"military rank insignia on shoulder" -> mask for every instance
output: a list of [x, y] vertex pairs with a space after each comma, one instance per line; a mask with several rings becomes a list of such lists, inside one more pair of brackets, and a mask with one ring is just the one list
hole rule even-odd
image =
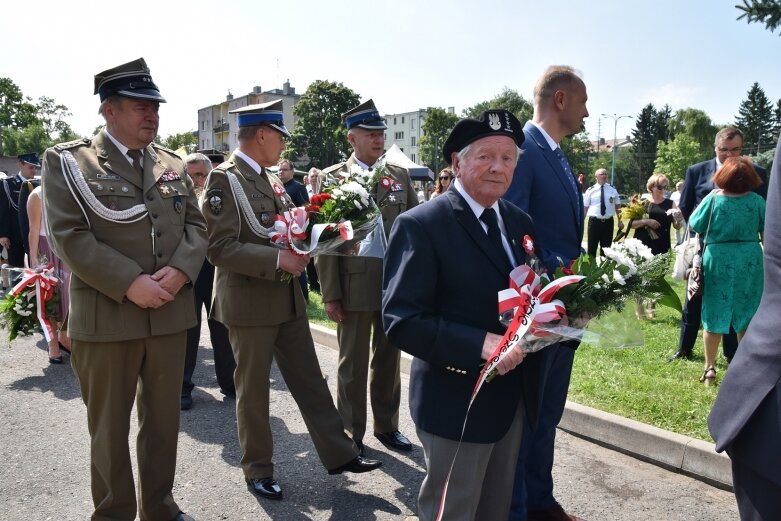
[[157, 150], [164, 151], [176, 157], [181, 159], [181, 157], [174, 151], [155, 142], [151, 142], [151, 146]]
[[68, 149], [75, 148], [81, 146], [90, 146], [91, 142], [91, 138], [82, 138], [79, 139], [54, 145], [54, 148], [59, 151], [63, 151]]
[[346, 162], [343, 162], [336, 164], [326, 168], [322, 170], [323, 175], [324, 174], [329, 174], [338, 170], [342, 169], [346, 164]]
[[214, 215], [218, 215], [222, 212], [223, 206], [222, 198], [223, 190], [219, 188], [213, 188], [208, 190], [206, 196], [206, 200], [208, 201], [209, 207], [210, 212]]

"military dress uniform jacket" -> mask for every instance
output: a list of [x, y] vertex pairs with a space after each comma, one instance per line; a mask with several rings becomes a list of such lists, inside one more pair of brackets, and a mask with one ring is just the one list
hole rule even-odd
[[266, 228], [271, 227], [277, 214], [293, 205], [279, 179], [265, 169], [259, 174], [241, 158], [234, 154], [210, 173], [202, 202], [202, 210], [208, 222], [209, 236], [208, 258], [215, 267], [215, 287], [211, 317], [228, 326], [269, 326], [283, 323], [305, 314], [306, 304], [299, 284], [281, 281], [277, 261], [280, 249], [270, 244], [269, 240], [254, 232], [242, 211], [231, 187], [228, 174], [234, 174], [259, 225]]
[[[320, 281], [323, 302], [340, 300], [344, 311], [377, 311], [381, 310], [383, 259], [366, 257], [332, 256], [321, 256], [316, 258], [316, 264]], [[386, 237], [387, 237], [396, 218], [402, 213], [418, 204], [418, 199], [406, 169], [393, 163], [386, 163], [384, 175], [391, 179], [391, 184], [387, 188], [378, 183], [374, 196], [381, 210]], [[325, 174], [336, 175], [340, 172], [349, 172], [352, 166], [357, 164], [354, 153], [346, 162], [335, 165], [324, 170]]]
[[9, 257], [8, 260], [10, 264], [22, 267], [23, 261], [23, 242], [20, 229], [19, 220], [19, 210], [18, 206], [19, 194], [23, 181], [19, 178], [22, 176], [17, 175], [0, 180], [0, 237], [7, 237], [11, 243], [11, 247], [8, 252]]
[[[192, 284], [184, 285], [174, 299], [157, 309], [143, 309], [125, 298], [128, 287], [140, 274], [152, 274], [166, 266], [178, 268], [192, 280], [197, 278], [207, 247], [205, 221], [198, 208], [192, 184], [185, 173], [183, 161], [171, 151], [153, 143], [145, 148], [143, 180], [103, 131], [91, 138], [61, 144], [47, 150], [44, 159], [43, 190], [50, 236], [60, 258], [71, 268], [69, 334], [73, 339], [99, 342], [122, 341], [180, 332], [195, 325]], [[137, 205], [145, 206], [147, 215], [117, 223], [100, 216], [72, 184], [67, 183], [61, 160], [67, 150], [75, 159], [86, 187], [99, 203], [98, 209], [127, 210]]]

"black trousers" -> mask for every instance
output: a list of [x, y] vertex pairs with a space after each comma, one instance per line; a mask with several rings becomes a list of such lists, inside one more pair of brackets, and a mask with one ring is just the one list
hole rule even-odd
[[[686, 293], [682, 315], [681, 324], [681, 331], [679, 341], [679, 351], [687, 353], [691, 353], [694, 345], [699, 335], [699, 331], [701, 323], [702, 301], [702, 295], [696, 295], [690, 301]], [[729, 334], [723, 336], [723, 352], [727, 360], [731, 361], [736, 352], [738, 344], [737, 337], [734, 330], [731, 326]]]
[[[201, 317], [202, 305], [209, 314], [211, 305], [214, 274], [214, 266], [205, 260], [194, 287], [197, 325], [187, 330], [187, 339], [182, 390], [182, 395], [189, 395], [194, 387], [192, 379], [197, 360], [197, 356], [201, 331]], [[221, 323], [213, 319], [207, 319], [214, 356], [216, 377], [220, 388], [229, 392], [235, 390], [233, 378], [236, 364], [229, 339], [227, 328]]]
[[611, 217], [604, 220], [594, 217], [588, 217], [588, 221], [587, 230], [588, 234], [587, 251], [590, 256], [595, 257], [598, 245], [603, 249], [611, 246], [613, 237], [613, 218]]

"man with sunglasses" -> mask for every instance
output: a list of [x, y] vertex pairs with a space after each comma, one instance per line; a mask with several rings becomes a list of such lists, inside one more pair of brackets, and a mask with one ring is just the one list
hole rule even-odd
[[[724, 127], [717, 133], [714, 142], [715, 158], [692, 165], [687, 169], [682, 193], [680, 197], [679, 208], [686, 222], [699, 204], [715, 187], [712, 179], [715, 172], [719, 170], [726, 159], [742, 155], [743, 135], [740, 130], [734, 127]], [[699, 295], [685, 301], [681, 322], [681, 330], [678, 349], [667, 361], [672, 361], [679, 358], [691, 359], [694, 344], [698, 336], [701, 318], [702, 297]], [[723, 337], [723, 348], [725, 357], [730, 362], [737, 349], [737, 338], [733, 330]], [[763, 180], [763, 184], [754, 191], [766, 199], [767, 195], [767, 173], [761, 166], [754, 165], [756, 171]]]

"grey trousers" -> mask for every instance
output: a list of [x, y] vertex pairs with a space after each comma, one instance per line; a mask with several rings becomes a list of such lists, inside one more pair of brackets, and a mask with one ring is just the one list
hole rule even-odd
[[418, 517], [420, 521], [436, 521], [446, 479], [453, 457], [457, 453], [448, 486], [443, 519], [449, 521], [508, 520], [513, 487], [517, 457], [520, 446], [524, 413], [523, 400], [519, 400], [518, 410], [508, 431], [501, 440], [492, 444], [460, 443], [434, 435], [417, 428], [417, 435], [423, 447], [427, 472], [420, 489], [418, 500]]

